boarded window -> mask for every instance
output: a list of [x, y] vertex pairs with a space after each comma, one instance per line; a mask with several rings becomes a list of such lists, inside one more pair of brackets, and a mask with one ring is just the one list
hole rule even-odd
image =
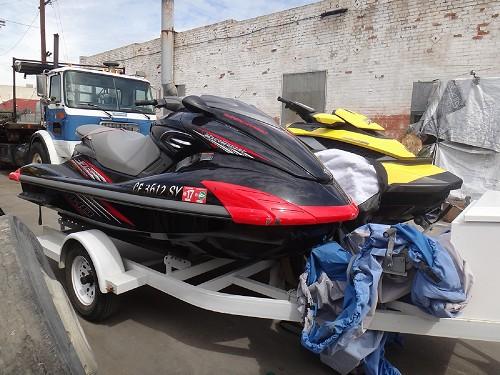
[[[313, 108], [320, 112], [325, 112], [326, 92], [326, 71], [315, 71], [317, 72], [312, 72], [288, 74], [283, 74], [283, 80], [282, 97], [291, 100], [300, 102]], [[297, 121], [301, 119], [293, 112], [287, 109], [285, 109], [283, 104], [281, 114], [281, 126]]]
[[425, 82], [420, 81], [416, 82], [413, 82], [413, 86], [411, 104], [410, 119], [410, 123], [418, 122], [426, 110], [428, 105], [428, 100], [432, 92], [433, 88], [433, 82]]

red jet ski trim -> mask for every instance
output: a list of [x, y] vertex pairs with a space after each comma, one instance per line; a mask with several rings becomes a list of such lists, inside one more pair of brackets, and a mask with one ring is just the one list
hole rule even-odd
[[84, 177], [101, 182], [112, 183], [112, 181], [104, 172], [89, 161], [82, 158], [77, 158], [69, 160], [80, 173]]
[[9, 179], [13, 181], [20, 182], [20, 177], [21, 175], [20, 168], [15, 171], [10, 173], [9, 174]]
[[223, 116], [228, 119], [251, 128], [263, 134], [268, 134], [268, 132], [256, 125], [228, 113], [224, 113]]
[[238, 185], [215, 181], [203, 180], [202, 184], [208, 188], [222, 203], [231, 216], [234, 222], [240, 224], [261, 225], [265, 226], [270, 225], [309, 225], [340, 222], [355, 219], [358, 213], [358, 208], [352, 201], [349, 205], [341, 206], [299, 206], [268, 193], [247, 187]]

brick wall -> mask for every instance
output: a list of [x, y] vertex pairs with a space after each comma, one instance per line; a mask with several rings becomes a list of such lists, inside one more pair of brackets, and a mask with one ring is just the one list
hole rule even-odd
[[[176, 84], [186, 84], [186, 94], [199, 94], [208, 93], [238, 98], [256, 105], [272, 116], [280, 116], [281, 107], [275, 98], [281, 94], [282, 74], [321, 70], [327, 70], [327, 108], [344, 107], [367, 114], [389, 128], [392, 134], [399, 134], [408, 124], [412, 85], [413, 81], [464, 76], [472, 69], [484, 76], [500, 75], [499, 53], [500, 47], [500, 1], [398, 0], [326, 0], [309, 5], [239, 22], [231, 20], [178, 33], [175, 37], [174, 77]], [[105, 60], [116, 60], [122, 62], [130, 74], [143, 70], [155, 88], [160, 88], [160, 40], [156, 39], [143, 43], [133, 44], [95, 55], [81, 58], [81, 63], [99, 63]], [[321, 18], [320, 13], [342, 7], [348, 8], [348, 13]]]

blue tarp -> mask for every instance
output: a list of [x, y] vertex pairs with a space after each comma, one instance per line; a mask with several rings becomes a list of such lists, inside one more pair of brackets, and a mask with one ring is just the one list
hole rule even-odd
[[[336, 370], [346, 373], [346, 358], [353, 358], [352, 363], [354, 367], [364, 358], [365, 373], [369, 375], [394, 375], [400, 373], [383, 358], [386, 336], [364, 336], [363, 322], [372, 317], [378, 301], [378, 290], [383, 271], [382, 262], [386, 254], [389, 240], [383, 235], [391, 226], [376, 224], [369, 224], [359, 228], [346, 237], [346, 241], [351, 247], [349, 252], [334, 241], [312, 249], [306, 267], [306, 274], [300, 277], [305, 281], [307, 290], [299, 287], [299, 295], [307, 295], [306, 321], [301, 339], [303, 345], [313, 352], [331, 356], [331, 363], [339, 362], [336, 358], [342, 358], [344, 368]], [[411, 301], [428, 313], [440, 317], [453, 317], [457, 314], [456, 305], [467, 300], [459, 270], [446, 250], [436, 240], [425, 235], [410, 225], [399, 224], [392, 227], [396, 230], [393, 255], [405, 254], [410, 266], [415, 269], [411, 287]], [[343, 290], [344, 295], [341, 313], [336, 315], [331, 313], [334, 309], [327, 309], [328, 297], [337, 294]], [[338, 287], [334, 292], [320, 289]], [[334, 281], [325, 284], [325, 278]], [[365, 357], [356, 358], [361, 353]], [[339, 282], [344, 287], [338, 288]], [[319, 294], [321, 302], [317, 302]]]
[[[421, 308], [426, 312], [438, 317], [452, 317], [456, 316], [456, 311], [446, 309], [448, 304], [460, 303], [466, 301], [466, 294], [461, 281], [460, 273], [449, 254], [437, 240], [422, 233], [416, 228], [407, 224], [398, 224], [392, 227], [397, 229], [394, 254], [399, 254], [406, 247], [410, 260], [417, 271], [412, 283], [411, 294], [412, 303]], [[360, 243], [355, 250], [359, 251], [358, 258], [364, 258], [369, 254], [373, 256], [384, 257], [387, 247], [388, 239], [384, 237], [384, 233], [389, 227], [385, 225], [375, 224], [368, 224], [356, 230], [354, 234], [362, 232], [370, 234], [365, 241]]]

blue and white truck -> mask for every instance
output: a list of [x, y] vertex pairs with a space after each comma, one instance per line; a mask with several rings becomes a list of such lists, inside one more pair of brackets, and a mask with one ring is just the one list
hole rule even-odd
[[[70, 158], [78, 141], [75, 131], [78, 126], [86, 124], [98, 124], [110, 127], [126, 129], [148, 134], [151, 124], [156, 118], [154, 108], [150, 106], [135, 106], [136, 100], [153, 100], [150, 82], [143, 78], [125, 75], [123, 68], [118, 68], [116, 63], [107, 63], [103, 66], [97, 66], [74, 64], [58, 64], [57, 68], [53, 64], [30, 60], [22, 60], [13, 58], [13, 89], [14, 107], [12, 113], [0, 119], [0, 162], [18, 166], [30, 163], [48, 163], [57, 164], [62, 163]], [[37, 93], [40, 99], [37, 103], [35, 113], [27, 114], [17, 113], [16, 109], [15, 80], [17, 72], [27, 75], [37, 75]]]

